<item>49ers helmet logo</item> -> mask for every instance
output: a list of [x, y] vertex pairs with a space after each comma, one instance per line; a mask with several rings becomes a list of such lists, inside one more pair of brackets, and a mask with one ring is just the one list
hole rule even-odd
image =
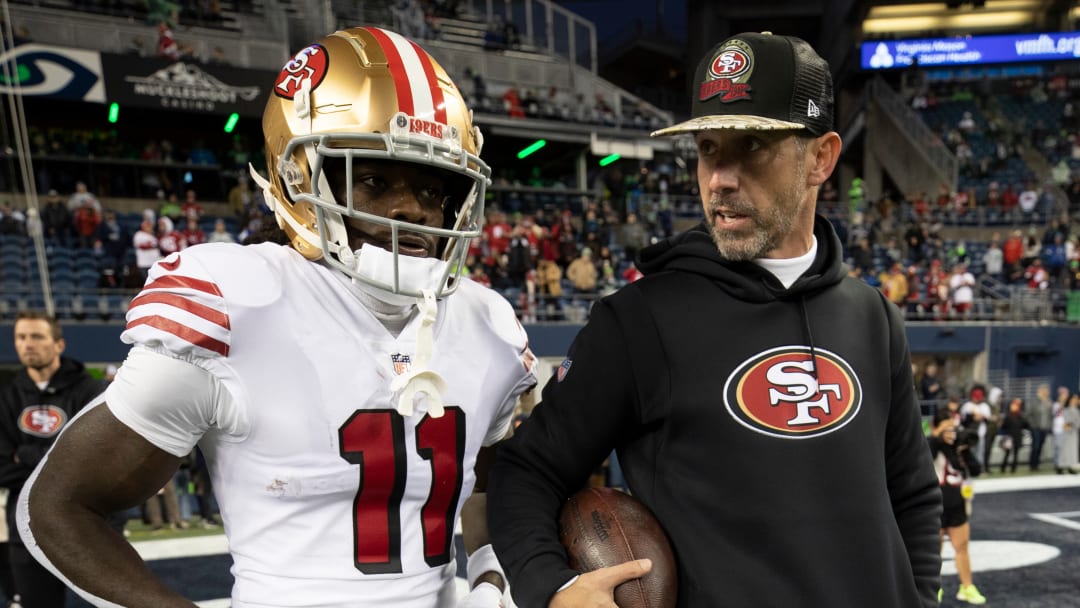
[[316, 89], [327, 74], [329, 61], [326, 50], [322, 45], [313, 44], [298, 52], [282, 69], [275, 83], [274, 90], [276, 95], [292, 100], [300, 90], [302, 81], [306, 79], [311, 81], [311, 90]]
[[859, 380], [848, 363], [832, 352], [817, 347], [812, 358], [810, 348], [802, 346], [786, 346], [768, 350], [746, 360], [731, 373], [724, 387], [724, 402], [730, 414], [739, 422], [754, 431], [775, 437], [796, 439], [821, 436], [841, 428], [853, 419], [860, 407], [862, 395]]

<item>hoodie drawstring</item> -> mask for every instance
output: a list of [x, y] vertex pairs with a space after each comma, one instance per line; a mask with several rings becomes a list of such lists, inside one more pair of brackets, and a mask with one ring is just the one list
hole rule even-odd
[[816, 350], [809, 321], [806, 305], [805, 297], [801, 295], [799, 299], [800, 305], [800, 311], [804, 325], [805, 335], [810, 349], [812, 368], [812, 374], [815, 379], [819, 379], [816, 361]]

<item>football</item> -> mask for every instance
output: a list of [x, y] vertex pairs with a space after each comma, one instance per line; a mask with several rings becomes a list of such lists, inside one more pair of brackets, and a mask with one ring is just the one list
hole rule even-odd
[[649, 509], [638, 500], [623, 492], [609, 488], [588, 488], [572, 496], [562, 507], [559, 520], [561, 542], [565, 546], [571, 568], [585, 572], [643, 558], [652, 559], [652, 570], [644, 576], [619, 585], [614, 592], [616, 604], [621, 608], [674, 608], [677, 597], [677, 573], [674, 555], [665, 532]]

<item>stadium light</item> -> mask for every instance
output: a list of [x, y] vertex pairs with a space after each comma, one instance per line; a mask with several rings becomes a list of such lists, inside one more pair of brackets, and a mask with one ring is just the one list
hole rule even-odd
[[118, 103], [112, 102], [109, 107], [108, 119], [109, 123], [115, 123], [118, 121], [119, 107]]
[[604, 167], [614, 162], [620, 158], [620, 155], [616, 153], [607, 156], [603, 158], [599, 161], [599, 166]]
[[231, 133], [234, 129], [238, 121], [239, 117], [238, 113], [233, 112], [235, 113], [231, 113], [224, 127], [225, 133]]
[[546, 145], [546, 140], [540, 139], [531, 144], [517, 153], [517, 159], [523, 159], [535, 152]]

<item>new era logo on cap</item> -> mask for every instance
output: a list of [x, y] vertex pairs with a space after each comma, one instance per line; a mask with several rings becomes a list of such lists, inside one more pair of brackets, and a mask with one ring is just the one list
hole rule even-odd
[[763, 130], [804, 130], [813, 135], [821, 135], [832, 130], [833, 89], [828, 64], [802, 39], [765, 33], [741, 33], [720, 43], [702, 58], [695, 73], [691, 118], [682, 123], [656, 131], [652, 135], [657, 136], [714, 129]]

